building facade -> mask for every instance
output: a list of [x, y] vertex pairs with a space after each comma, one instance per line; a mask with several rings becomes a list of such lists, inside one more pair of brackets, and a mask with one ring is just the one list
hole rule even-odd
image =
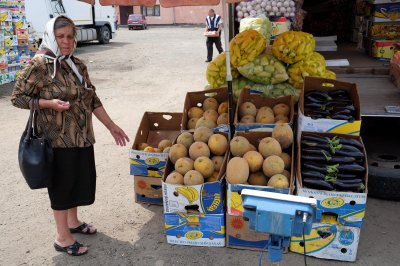
[[217, 14], [222, 15], [222, 6], [202, 6], [186, 7], [164, 8], [160, 6], [158, 0], [157, 2], [158, 4], [153, 7], [135, 6], [118, 6], [116, 9], [118, 20], [120, 25], [127, 25], [127, 21], [130, 14], [142, 14], [146, 16], [149, 25], [162, 25], [185, 24], [205, 24], [205, 18], [211, 8], [215, 10]]

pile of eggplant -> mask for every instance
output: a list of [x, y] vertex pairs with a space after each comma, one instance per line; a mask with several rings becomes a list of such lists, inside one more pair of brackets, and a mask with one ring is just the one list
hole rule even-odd
[[304, 109], [305, 115], [310, 117], [313, 119], [317, 119], [324, 118], [329, 119], [346, 120], [352, 123], [355, 119], [355, 107], [347, 91], [341, 90], [337, 90], [330, 92], [325, 92], [313, 90], [305, 93], [304, 100]]
[[302, 136], [301, 147], [301, 174], [304, 186], [312, 189], [329, 190], [356, 192], [365, 192], [365, 185], [363, 182], [366, 170], [364, 166], [365, 158], [362, 143], [354, 139], [348, 139], [336, 136], [332, 138], [314, 134], [310, 134]]

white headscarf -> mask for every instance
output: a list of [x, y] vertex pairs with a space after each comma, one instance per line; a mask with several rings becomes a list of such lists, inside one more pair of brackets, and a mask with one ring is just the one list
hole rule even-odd
[[58, 68], [61, 67], [61, 62], [64, 60], [71, 68], [74, 73], [81, 83], [87, 89], [91, 89], [86, 82], [71, 58], [76, 47], [77, 43], [76, 37], [74, 43], [74, 47], [70, 55], [62, 55], [61, 51], [58, 46], [55, 36], [54, 27], [56, 20], [63, 17], [64, 18], [70, 20], [73, 25], [73, 21], [69, 18], [65, 16], [61, 15], [48, 21], [45, 31], [43, 35], [42, 42], [39, 48], [38, 54], [44, 54], [44, 56], [53, 60], [54, 60], [54, 70], [52, 76], [53, 80], [56, 75]]

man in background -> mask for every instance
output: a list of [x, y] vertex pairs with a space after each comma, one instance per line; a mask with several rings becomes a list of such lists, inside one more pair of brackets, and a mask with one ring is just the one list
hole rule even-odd
[[207, 60], [204, 62], [208, 62], [212, 61], [213, 55], [213, 46], [214, 42], [219, 53], [222, 53], [223, 51], [221, 42], [221, 38], [220, 34], [222, 29], [222, 21], [221, 16], [215, 14], [215, 11], [212, 9], [210, 9], [207, 17], [206, 18], [206, 25], [205, 32], [211, 31], [215, 31], [216, 32], [218, 36], [216, 37], [207, 37], [207, 43], [206, 41], [207, 49]]

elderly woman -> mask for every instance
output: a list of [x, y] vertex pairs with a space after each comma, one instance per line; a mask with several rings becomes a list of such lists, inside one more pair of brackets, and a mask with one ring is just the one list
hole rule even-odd
[[117, 126], [109, 117], [96, 93], [95, 87], [91, 84], [86, 66], [77, 58], [73, 54], [76, 44], [76, 30], [73, 21], [63, 15], [48, 21], [42, 44], [38, 52], [21, 74], [16, 83], [11, 100], [15, 107], [28, 109], [34, 98], [39, 98], [39, 105], [42, 110], [40, 129], [46, 131], [54, 151], [55, 168], [52, 185], [48, 187], [48, 192], [55, 219], [57, 232], [54, 245], [56, 250], [75, 256], [87, 254], [88, 248], [77, 242], [71, 233], [80, 233], [90, 235], [95, 234], [97, 230], [93, 227], [79, 220], [77, 213], [77, 206], [91, 205], [95, 201], [96, 173], [93, 146], [95, 142], [92, 120], [92, 113], [106, 126], [118, 145], [125, 146], [129, 139], [122, 129]]

